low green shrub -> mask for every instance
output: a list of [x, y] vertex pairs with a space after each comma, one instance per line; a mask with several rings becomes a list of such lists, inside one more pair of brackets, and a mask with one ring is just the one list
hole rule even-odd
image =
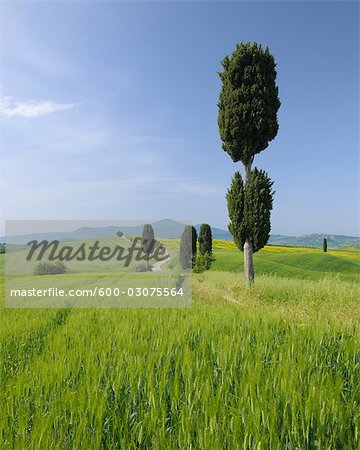
[[200, 254], [197, 254], [194, 260], [193, 272], [196, 273], [201, 273], [205, 271], [206, 270], [210, 269], [212, 262], [215, 261], [215, 257], [212, 255], [207, 253], [203, 254], [198, 253]]
[[45, 263], [40, 263], [36, 266], [34, 271], [34, 275], [47, 275], [62, 274], [66, 272], [66, 267], [64, 263], [62, 262], [54, 262], [56, 263], [48, 262], [43, 262]]

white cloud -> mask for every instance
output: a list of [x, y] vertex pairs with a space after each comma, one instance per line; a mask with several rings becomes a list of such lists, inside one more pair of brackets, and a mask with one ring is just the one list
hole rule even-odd
[[53, 113], [70, 109], [74, 107], [74, 104], [66, 104], [56, 103], [52, 101], [23, 102], [19, 102], [15, 101], [10, 97], [2, 97], [0, 100], [0, 114], [7, 117], [13, 117], [36, 118], [46, 116]]

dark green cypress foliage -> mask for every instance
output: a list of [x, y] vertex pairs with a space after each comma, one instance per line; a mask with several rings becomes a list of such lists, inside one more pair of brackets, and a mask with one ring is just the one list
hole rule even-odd
[[194, 226], [192, 226], [192, 256], [193, 260], [195, 259], [197, 251], [197, 238], [198, 240], [197, 232]]
[[326, 253], [327, 251], [327, 240], [325, 237], [323, 240], [323, 252]]
[[[181, 238], [180, 244], [179, 257], [181, 265], [184, 270], [192, 268], [194, 258], [195, 258], [193, 243], [194, 243], [194, 236], [193, 229], [195, 228], [190, 225], [186, 225], [183, 231]], [[196, 239], [195, 241], [195, 252], [196, 250]], [[196, 229], [195, 232], [196, 234]]]
[[229, 231], [232, 235], [235, 243], [242, 252], [246, 236], [244, 225], [245, 225], [244, 218], [245, 196], [245, 192], [243, 179], [240, 172], [236, 171], [233, 177], [231, 185], [227, 192], [226, 198], [227, 202], [228, 211], [230, 222], [228, 226]]
[[207, 224], [202, 224], [200, 228], [199, 239], [199, 253], [202, 255], [212, 255], [212, 238], [211, 227]]
[[265, 246], [269, 239], [271, 226], [270, 222], [270, 218], [273, 202], [274, 191], [272, 189], [273, 183], [268, 176], [266, 172], [255, 168], [251, 174], [251, 181], [245, 193], [245, 200], [244, 215], [246, 223], [246, 229], [245, 233], [250, 239], [252, 243], [254, 252], [258, 251]]
[[222, 147], [230, 156], [234, 162], [240, 161], [247, 164], [252, 162], [254, 155], [268, 147], [268, 143], [275, 138], [278, 130], [277, 112], [280, 106], [280, 101], [278, 97], [278, 88], [276, 84], [276, 64], [267, 46], [264, 50], [260, 44], [241, 43], [237, 45], [231, 57], [226, 56], [222, 62], [223, 72], [219, 73], [222, 84], [218, 105], [219, 110], [218, 117], [219, 132], [222, 142]]
[[273, 197], [274, 193], [272, 189], [273, 183], [268, 176], [266, 172], [255, 168], [251, 174], [251, 180], [248, 187], [245, 192], [243, 179], [240, 173], [236, 172], [232, 180], [231, 186], [227, 193], [227, 202], [230, 221], [228, 226], [230, 233], [234, 236], [234, 241], [238, 248], [243, 251], [245, 240], [248, 237], [253, 247], [255, 253], [265, 246], [268, 241], [271, 227], [270, 222], [270, 215], [273, 205]]

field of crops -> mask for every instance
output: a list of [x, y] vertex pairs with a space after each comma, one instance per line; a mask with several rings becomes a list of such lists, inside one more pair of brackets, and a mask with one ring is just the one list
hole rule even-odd
[[[229, 258], [236, 259], [231, 249], [214, 249], [218, 257], [213, 270], [193, 277], [194, 304], [191, 309], [131, 310], [11, 310], [0, 307], [0, 449], [7, 449], [224, 449], [360, 449], [360, 312], [358, 284], [353, 280], [351, 271], [349, 277], [326, 273], [324, 277], [278, 277], [268, 274], [259, 275], [251, 292], [244, 290], [239, 273], [224, 270]], [[308, 261], [304, 258], [304, 270], [312, 271]], [[222, 251], [230, 252], [225, 258]]]

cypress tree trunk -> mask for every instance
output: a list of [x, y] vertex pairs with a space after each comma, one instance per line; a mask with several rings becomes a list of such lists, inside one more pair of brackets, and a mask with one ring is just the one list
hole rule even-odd
[[[254, 281], [253, 251], [253, 245], [247, 237], [244, 244], [244, 273], [246, 286], [249, 288]], [[244, 164], [245, 174], [245, 191], [250, 183], [251, 175], [251, 162], [247, 163], [249, 164]]]

